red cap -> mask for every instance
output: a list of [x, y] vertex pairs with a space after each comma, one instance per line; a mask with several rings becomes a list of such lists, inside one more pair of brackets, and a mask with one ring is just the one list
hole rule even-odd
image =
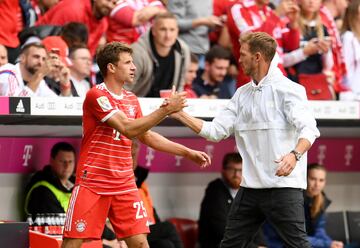
[[52, 52], [58, 54], [61, 60], [66, 66], [70, 66], [72, 64], [69, 58], [68, 59], [69, 50], [67, 45], [65, 41], [59, 36], [49, 36], [42, 40], [42, 43], [45, 47], [48, 52]]

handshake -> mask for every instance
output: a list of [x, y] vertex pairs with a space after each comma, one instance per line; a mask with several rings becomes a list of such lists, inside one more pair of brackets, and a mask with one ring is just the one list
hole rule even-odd
[[160, 108], [164, 108], [171, 117], [175, 117], [174, 114], [182, 111], [183, 108], [188, 106], [187, 103], [186, 97], [187, 93], [183, 91], [184, 92], [177, 92], [175, 86], [173, 86], [171, 90], [161, 90], [159, 95], [163, 98], [165, 98], [160, 107]]

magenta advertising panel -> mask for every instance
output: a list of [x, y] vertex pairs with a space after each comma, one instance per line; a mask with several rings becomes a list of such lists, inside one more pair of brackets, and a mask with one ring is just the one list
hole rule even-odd
[[[212, 164], [209, 168], [201, 169], [192, 162], [184, 158], [171, 155], [156, 151], [146, 146], [141, 146], [139, 160], [139, 164], [150, 169], [152, 172], [161, 173], [176, 173], [189, 172], [193, 173], [216, 172], [220, 171], [222, 158], [225, 153], [235, 151], [235, 142], [233, 137], [218, 143], [209, 142], [201, 138], [174, 138], [173, 140], [191, 148], [204, 151], [212, 157]], [[0, 138], [0, 173], [29, 173], [40, 169], [49, 162], [50, 150], [54, 143], [61, 141], [66, 141], [72, 144], [79, 152], [81, 140], [80, 138]], [[340, 172], [345, 172], [360, 171], [360, 138], [321, 138], [315, 142], [309, 153], [308, 162], [317, 162], [325, 165], [329, 171]]]
[[7, 97], [0, 97], [0, 115], [5, 115], [9, 114], [9, 98]]

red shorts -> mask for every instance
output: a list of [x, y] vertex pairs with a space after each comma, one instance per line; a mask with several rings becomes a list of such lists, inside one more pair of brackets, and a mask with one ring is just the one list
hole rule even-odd
[[115, 195], [100, 195], [93, 192], [85, 187], [80, 186], [76, 186], [73, 191], [72, 194], [67, 212], [63, 236], [67, 238], [96, 239], [100, 239], [103, 231], [106, 219], [108, 217], [114, 229], [117, 238], [123, 238], [144, 233], [149, 233], [148, 221], [147, 214], [139, 195], [137, 191], [132, 191], [125, 194]]

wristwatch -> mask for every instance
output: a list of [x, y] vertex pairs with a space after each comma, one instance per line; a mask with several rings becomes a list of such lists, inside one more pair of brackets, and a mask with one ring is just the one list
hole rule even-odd
[[302, 155], [301, 153], [295, 150], [291, 150], [293, 151], [289, 152], [294, 154], [297, 161], [299, 161], [301, 159]]

